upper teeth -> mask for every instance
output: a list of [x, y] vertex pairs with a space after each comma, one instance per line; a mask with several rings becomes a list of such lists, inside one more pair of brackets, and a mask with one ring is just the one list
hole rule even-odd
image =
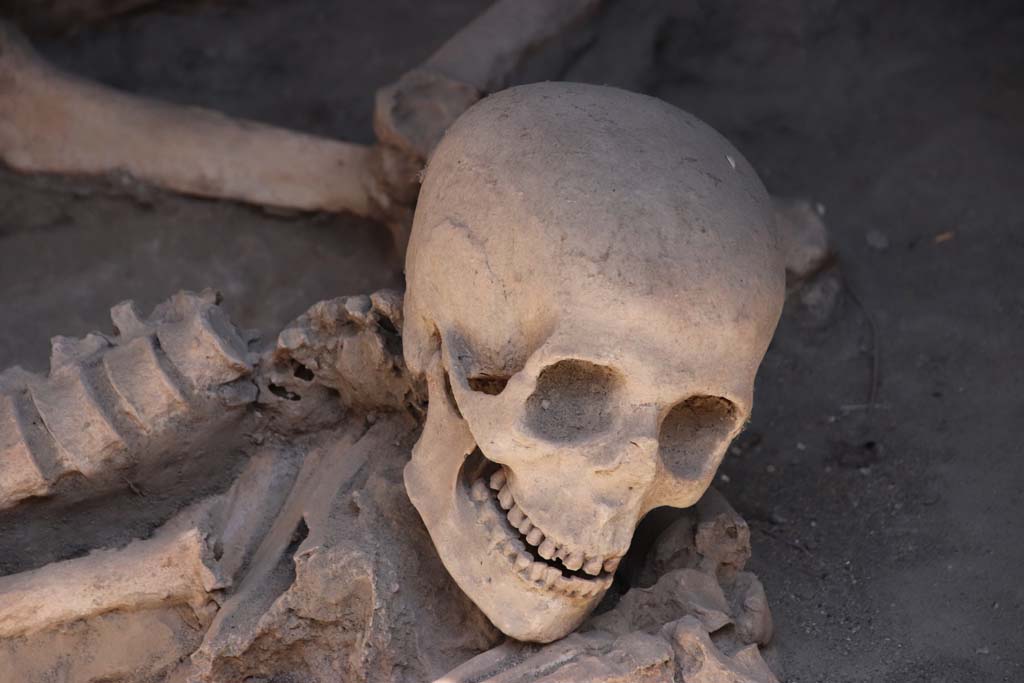
[[568, 551], [546, 538], [544, 532], [534, 526], [520, 507], [516, 505], [506, 484], [504, 471], [499, 471], [491, 479], [499, 504], [508, 511], [507, 516], [512, 526], [525, 536], [526, 543], [534, 547], [541, 557], [558, 557], [566, 568], [572, 570], [582, 567], [596, 578], [563, 575], [562, 571], [548, 562], [535, 560], [518, 534], [511, 531], [502, 524], [496, 507], [488, 502], [494, 498], [483, 479], [475, 480], [470, 491], [471, 498], [479, 503], [478, 515], [496, 551], [508, 560], [516, 574], [539, 589], [550, 590], [569, 596], [590, 599], [600, 594], [610, 586], [619, 558], [608, 559], [602, 563], [598, 557], [584, 561], [584, 553], [577, 551]]
[[[490, 488], [497, 492], [497, 499], [502, 509], [507, 510], [507, 519], [512, 526], [525, 536], [527, 543], [535, 548], [538, 555], [547, 560], [558, 559], [566, 569], [573, 571], [581, 569], [592, 576], [599, 576], [603, 571], [609, 574], [614, 573], [621, 558], [605, 558], [593, 556], [587, 556], [580, 549], [570, 549], [566, 544], [557, 542], [551, 538], [531, 521], [525, 512], [515, 501], [507, 480], [505, 468], [500, 468], [489, 479]], [[482, 481], [477, 481], [474, 487], [474, 497], [482, 501], [487, 497]]]

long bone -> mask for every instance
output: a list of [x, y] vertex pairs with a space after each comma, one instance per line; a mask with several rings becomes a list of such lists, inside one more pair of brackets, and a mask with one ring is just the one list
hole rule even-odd
[[[21, 172], [100, 176], [125, 173], [141, 181], [179, 193], [287, 209], [352, 213], [386, 222], [400, 251], [404, 249], [418, 188], [417, 172], [452, 121], [484, 95], [520, 82], [557, 78], [588, 38], [587, 29], [602, 9], [603, 0], [499, 0], [446, 42], [425, 61], [376, 93], [373, 128], [382, 144], [373, 147], [324, 138], [230, 117], [205, 109], [170, 104], [122, 93], [59, 71], [43, 61], [14, 29], [0, 20], [0, 161]], [[776, 213], [787, 252], [789, 270], [797, 280], [811, 272], [826, 259], [827, 245], [820, 221], [793, 202], [777, 200]]]
[[600, 10], [603, 0], [499, 0], [446, 42], [422, 64], [406, 73], [396, 82], [377, 90], [373, 126], [379, 139], [419, 161], [425, 161], [445, 131], [462, 112], [481, 97], [521, 82], [557, 78], [588, 38], [587, 27]]
[[[374, 147], [324, 138], [230, 117], [205, 109], [169, 104], [120, 92], [57, 70], [38, 56], [13, 27], [0, 22], [0, 161], [21, 172], [100, 176], [125, 173], [141, 181], [182, 194], [240, 201], [265, 206], [308, 211], [347, 212], [388, 222], [398, 241], [405, 242], [402, 224], [408, 222], [417, 191], [416, 165], [422, 163], [447, 126], [481, 95], [508, 86], [517, 74], [537, 78], [557, 77], [580, 40], [564, 40], [596, 13], [601, 0], [550, 3], [543, 0], [500, 0], [448, 41], [427, 61], [378, 93], [374, 127], [384, 144]], [[522, 72], [527, 63], [534, 64], [529, 75]], [[544, 60], [534, 59], [543, 50]]]
[[387, 213], [390, 200], [377, 180], [378, 152], [367, 146], [317, 137], [249, 121], [232, 119], [211, 110], [169, 104], [124, 93], [65, 73], [46, 63], [11, 26], [0, 23], [0, 159], [16, 171], [76, 175], [105, 175], [125, 173], [137, 179], [179, 193], [298, 210], [348, 212], [377, 219]]
[[232, 585], [275, 520], [298, 472], [300, 455], [270, 446], [253, 455], [227, 493], [205, 498], [175, 515], [149, 538], [132, 542], [122, 548], [97, 550], [83, 557], [52, 563], [33, 570], [0, 577], [0, 638], [30, 634], [53, 626], [118, 610], [141, 610], [158, 606], [189, 605], [205, 616], [208, 610], [200, 610], [215, 593]]
[[164, 605], [189, 604], [198, 609], [206, 601], [208, 593], [226, 585], [214, 559], [213, 543], [208, 541], [209, 532], [203, 519], [209, 503], [205, 502], [195, 509], [180, 515], [151, 538], [134, 542], [123, 548], [96, 551], [84, 557], [50, 564], [38, 569], [0, 578], [0, 638], [30, 634], [55, 625], [120, 609], [139, 609]]

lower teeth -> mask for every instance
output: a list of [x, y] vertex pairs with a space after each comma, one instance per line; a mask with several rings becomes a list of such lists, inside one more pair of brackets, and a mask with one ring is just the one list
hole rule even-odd
[[[532, 559], [527, 552], [527, 547], [520, 538], [513, 538], [507, 529], [504, 535], [498, 542], [499, 552], [508, 558], [518, 576], [534, 585], [572, 596], [588, 597], [597, 594], [608, 587], [611, 581], [610, 573], [586, 578], [577, 576], [565, 576], [560, 568], [542, 560]], [[470, 491], [471, 498], [478, 503], [482, 503], [491, 498], [498, 507], [500, 517], [507, 523], [507, 518], [501, 509], [505, 507], [497, 497], [498, 492], [491, 489], [483, 479], [478, 479], [473, 484]], [[544, 558], [545, 552], [553, 557], [554, 545], [548, 540], [541, 541], [544, 533], [533, 527], [526, 536], [526, 541], [531, 547], [534, 554]], [[523, 520], [523, 527], [529, 524], [528, 518]], [[485, 520], [490, 527], [491, 520]]]

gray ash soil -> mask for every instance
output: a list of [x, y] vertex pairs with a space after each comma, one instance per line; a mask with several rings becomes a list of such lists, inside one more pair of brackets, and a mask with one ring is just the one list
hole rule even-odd
[[[788, 682], [1024, 681], [1024, 397], [1024, 56], [1024, 9], [1019, 2], [870, 2], [679, 3], [639, 0], [614, 6], [593, 47], [568, 73], [570, 78], [622, 85], [655, 94], [707, 120], [744, 151], [773, 193], [811, 198], [825, 209], [838, 263], [793, 294], [759, 377], [754, 419], [727, 459], [717, 484], [754, 529], [754, 569], [766, 584], [778, 630], [768, 654]], [[217, 287], [236, 322], [272, 334], [317, 299], [401, 284], [401, 275], [383, 228], [344, 217], [277, 217], [242, 206], [178, 198], [140, 188], [19, 177], [0, 174], [0, 364], [45, 369], [49, 336], [109, 328], [105, 310], [123, 298], [136, 298], [145, 309], [179, 288]], [[40, 45], [47, 56], [66, 68], [125, 89], [345, 139], [369, 141], [373, 90], [418, 62], [487, 3], [251, 1], [140, 13]]]

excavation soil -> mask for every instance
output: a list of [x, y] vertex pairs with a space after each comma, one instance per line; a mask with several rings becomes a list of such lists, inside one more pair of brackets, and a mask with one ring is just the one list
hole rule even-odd
[[[719, 487], [753, 527], [754, 569], [766, 584], [778, 632], [769, 654], [786, 681], [1016, 681], [1024, 679], [1024, 459], [1021, 453], [1024, 368], [1024, 199], [1024, 14], [1014, 2], [814, 2], [677, 4], [644, 0], [614, 5], [591, 48], [568, 73], [569, 78], [621, 85], [657, 95], [702, 117], [730, 138], [749, 158], [773, 193], [818, 201], [831, 230], [837, 264], [794, 292], [760, 374], [754, 419], [723, 467]], [[1, 174], [0, 182], [0, 364], [45, 370], [50, 336], [108, 329], [107, 308], [121, 299], [135, 298], [144, 311], [179, 288], [218, 287], [234, 320], [272, 335], [279, 327], [319, 299], [401, 284], [401, 270], [384, 228], [344, 217], [274, 216], [246, 207], [172, 197], [117, 179], [102, 184]], [[39, 44], [46, 55], [66, 68], [127, 90], [340, 138], [369, 141], [372, 92], [418, 62], [482, 8], [483, 2], [251, 2], [142, 13]]]

